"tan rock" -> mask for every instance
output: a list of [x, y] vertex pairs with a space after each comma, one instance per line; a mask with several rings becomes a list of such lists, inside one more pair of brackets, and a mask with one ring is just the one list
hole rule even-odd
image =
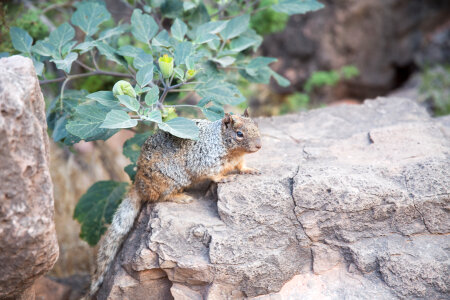
[[14, 296], [19, 297], [27, 289], [29, 299], [34, 292], [29, 291], [35, 280], [52, 268], [58, 256], [58, 247], [53, 219], [54, 213], [53, 187], [48, 167], [49, 157], [49, 146], [45, 113], [45, 104], [31, 59], [20, 56], [14, 56], [0, 59], [0, 204], [0, 298]]
[[367, 101], [362, 105], [341, 105], [310, 111], [306, 113], [258, 120], [263, 139], [263, 149], [248, 157], [248, 165], [262, 170], [260, 176], [239, 176], [235, 181], [218, 185], [216, 197], [206, 196], [203, 191], [197, 191], [196, 198], [191, 204], [159, 203], [146, 205], [107, 276], [98, 294], [99, 299], [135, 299], [138, 291], [149, 285], [156, 300], [200, 294], [207, 299], [306, 299], [408, 299], [415, 298], [442, 299], [447, 297], [450, 285], [448, 274], [449, 267], [450, 217], [448, 206], [450, 195], [450, 141], [442, 128], [446, 120], [433, 119], [413, 101], [392, 97]]

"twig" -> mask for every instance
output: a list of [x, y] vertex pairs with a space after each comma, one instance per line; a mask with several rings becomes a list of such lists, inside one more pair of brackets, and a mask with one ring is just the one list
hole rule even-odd
[[43, 9], [42, 10], [42, 14], [44, 14], [51, 10], [56, 9], [61, 7], [70, 6], [72, 5], [72, 1], [64, 3], [57, 3], [50, 5], [47, 7]]
[[92, 56], [93, 63], [95, 67], [96, 70], [99, 70], [99, 67], [96, 60], [96, 51], [95, 53], [92, 49], [90, 52]]
[[169, 92], [190, 92], [195, 90], [192, 89], [173, 89], [169, 90]]
[[161, 96], [158, 103], [160, 104], [158, 105], [162, 105], [162, 104], [164, 101], [166, 97], [168, 92], [169, 92], [169, 87], [167, 87], [167, 84], [164, 88], [163, 94]]
[[39, 82], [41, 85], [46, 84], [64, 81], [68, 78], [70, 80], [84, 77], [96, 75], [105, 75], [110, 76], [121, 77], [132, 78], [132, 75], [124, 73], [109, 72], [109, 71], [96, 70], [91, 72], [78, 74], [64, 76], [64, 77], [57, 78], [55, 79], [43, 80]]
[[193, 96], [194, 92], [195, 91], [191, 91], [187, 93], [183, 98], [179, 100], [179, 103], [183, 103], [192, 96]]
[[224, 48], [227, 41], [228, 40], [223, 39], [221, 35], [219, 34], [222, 39], [222, 43], [218, 52], [216, 53], [218, 53], [222, 52], [223, 48]]
[[[39, 18], [40, 18], [41, 21], [48, 27], [50, 31], [52, 31], [56, 29], [56, 26], [42, 13]], [[31, 10], [39, 10], [28, 0], [24, 0], [23, 2], [26, 7]]]
[[95, 71], [95, 69], [91, 67], [88, 66], [80, 61], [76, 60], [75, 59], [75, 63], [79, 64], [81, 66], [86, 69], [90, 71]]
[[221, 17], [221, 13], [229, 7], [233, 2], [233, 0], [229, 0], [226, 4], [221, 6], [222, 7], [219, 7], [218, 11], [210, 16], [212, 18], [216, 16], [218, 16], [220, 21]]

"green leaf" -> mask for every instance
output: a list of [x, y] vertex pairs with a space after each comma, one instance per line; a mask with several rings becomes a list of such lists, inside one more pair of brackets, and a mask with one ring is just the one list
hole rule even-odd
[[178, 67], [174, 68], [174, 74], [175, 78], [177, 78], [181, 80], [184, 80], [184, 70], [182, 68]]
[[62, 52], [63, 47], [75, 37], [75, 32], [74, 28], [67, 23], [64, 23], [61, 25], [56, 29], [51, 32], [49, 38], [49, 42], [56, 48], [57, 52], [59, 55], [59, 57], [53, 57], [56, 58], [61, 58], [62, 54], [63, 50]]
[[139, 102], [134, 98], [131, 97], [127, 95], [118, 95], [118, 98], [121, 104], [122, 104], [129, 109], [136, 112], [139, 110], [140, 106]]
[[158, 86], [153, 86], [147, 94], [146, 93], [145, 99], [145, 103], [150, 106], [156, 103], [159, 99], [159, 90]]
[[88, 190], [80, 199], [75, 209], [73, 217], [81, 224], [81, 230], [80, 237], [92, 246], [96, 245], [100, 239], [102, 235], [106, 230], [106, 225], [111, 223], [114, 214], [126, 192], [128, 184], [124, 182], [106, 181], [100, 181], [93, 184]]
[[273, 77], [277, 82], [280, 86], [285, 87], [289, 86], [290, 85], [290, 81], [284, 77], [280, 75], [274, 71], [271, 72], [271, 73]]
[[110, 108], [114, 108], [116, 109], [120, 107], [119, 104], [118, 100], [114, 97], [113, 92], [109, 91], [97, 91], [99, 92], [92, 93], [86, 96], [89, 99], [95, 100], [96, 101], [102, 105]]
[[175, 60], [175, 65], [177, 65], [184, 64], [186, 59], [186, 58], [190, 56], [193, 50], [193, 46], [191, 42], [184, 41], [186, 42], [182, 42], [177, 45], [174, 52]]
[[141, 133], [136, 134], [125, 142], [123, 148], [123, 155], [129, 158], [132, 163], [125, 167], [125, 171], [133, 182], [136, 174], [137, 168], [136, 163], [140, 155], [142, 146], [149, 136], [151, 136], [152, 132], [147, 132]]
[[16, 27], [11, 27], [10, 31], [10, 35], [13, 46], [15, 49], [23, 53], [30, 53], [33, 40], [31, 36], [24, 30], [20, 28]]
[[137, 173], [137, 166], [134, 162], [133, 164], [130, 164], [125, 167], [124, 170], [127, 174], [132, 182], [134, 182], [136, 173]]
[[81, 50], [81, 53], [84, 53], [91, 50], [92, 49], [96, 46], [96, 41], [86, 41], [77, 45], [74, 49], [77, 50]]
[[135, 57], [133, 62], [133, 66], [138, 69], [142, 68], [147, 65], [153, 65], [153, 57], [152, 55], [145, 52], [146, 51], [141, 50], [136, 57]]
[[191, 120], [182, 117], [178, 117], [168, 121], [164, 123], [159, 123], [158, 126], [161, 130], [168, 132], [173, 135], [182, 138], [187, 139], [191, 139], [195, 140], [198, 139], [199, 130], [195, 122]]
[[117, 52], [120, 55], [128, 57], [133, 57], [133, 58], [137, 57], [139, 53], [144, 52], [142, 49], [129, 45], [125, 45], [125, 46], [120, 47]]
[[202, 44], [210, 42], [215, 40], [220, 41], [220, 39], [217, 35], [209, 33], [205, 33], [200, 35], [193, 41], [197, 44]]
[[114, 36], [123, 34], [126, 30], [127, 30], [128, 26], [124, 24], [108, 29], [104, 30], [105, 31], [100, 32], [98, 41], [99, 40], [102, 40], [107, 39]]
[[193, 3], [189, 1], [183, 1], [183, 7], [184, 11], [187, 11], [192, 9], [196, 7], [197, 6]]
[[221, 35], [224, 39], [231, 39], [238, 36], [244, 32], [248, 29], [249, 23], [250, 18], [249, 15], [242, 15], [229, 20], [225, 28], [222, 30]]
[[193, 27], [195, 27], [208, 22], [210, 21], [210, 17], [206, 8], [202, 1], [201, 1], [195, 9], [191, 14], [189, 21], [189, 24]]
[[151, 134], [151, 132], [146, 132], [142, 133], [138, 133], [134, 135], [135, 136], [131, 138], [126, 141], [125, 142], [123, 146], [123, 155], [128, 158], [129, 158], [132, 163], [136, 163], [139, 157], [141, 151], [141, 147]]
[[208, 22], [199, 26], [196, 31], [198, 36], [204, 33], [216, 34], [219, 33], [227, 27], [228, 21], [210, 21], [212, 22]]
[[69, 42], [62, 47], [62, 54], [63, 56], [69, 53], [75, 45], [78, 42], [76, 41], [71, 41]]
[[154, 37], [158, 30], [158, 25], [150, 15], [141, 13], [143, 12], [139, 9], [134, 9], [131, 19], [132, 28], [131, 31], [134, 37], [140, 41], [146, 43], [146, 44]]
[[66, 128], [68, 132], [78, 137], [87, 141], [90, 140], [97, 140], [99, 139], [106, 140], [118, 131], [114, 129], [105, 129], [99, 128], [105, 119], [109, 109], [101, 105], [96, 102], [87, 102], [77, 106], [74, 114], [72, 119], [68, 121]]
[[138, 71], [136, 74], [136, 80], [140, 87], [142, 88], [149, 84], [153, 79], [153, 64], [149, 64], [147, 65], [146, 65], [140, 69]]
[[177, 40], [182, 41], [187, 31], [187, 26], [184, 22], [177, 18], [171, 27], [171, 32], [174, 38], [179, 39]]
[[68, 135], [68, 133], [65, 127], [66, 127], [67, 123], [67, 116], [65, 113], [62, 117], [57, 120], [53, 129], [52, 137], [55, 142], [61, 141], [63, 139]]
[[153, 39], [152, 44], [153, 46], [160, 47], [169, 47], [171, 46], [170, 39], [168, 32], [165, 30], [160, 31], [157, 36]]
[[66, 72], [66, 73], [70, 73], [72, 63], [78, 58], [78, 54], [73, 52], [70, 52], [65, 58], [61, 60], [54, 60], [56, 59], [49, 60], [55, 63], [57, 68], [62, 70]]
[[275, 62], [278, 60], [276, 58], [266, 57], [257, 57], [253, 59], [252, 59], [248, 65], [246, 66], [246, 70], [249, 74], [253, 74], [253, 72], [255, 72], [259, 69], [267, 66], [271, 63]]
[[160, 124], [158, 123], [162, 123], [162, 115], [160, 111], [158, 110], [154, 110], [150, 112], [145, 116], [145, 118], [146, 120], [154, 122]]
[[100, 53], [100, 54], [104, 55], [107, 59], [115, 62], [122, 65], [126, 68], [127, 68], [127, 63], [125, 59], [121, 56], [116, 53], [115, 49], [110, 46], [104, 42], [98, 42], [98, 40], [95, 44]]
[[197, 106], [202, 107], [206, 106], [208, 104], [213, 101], [213, 99], [209, 97], [205, 97], [203, 98], [198, 102]]
[[215, 121], [223, 118], [224, 114], [224, 110], [221, 106], [215, 105], [208, 107], [204, 107], [201, 109], [206, 118], [211, 121]]
[[151, 90], [152, 89], [148, 86], [142, 88], [141, 89], [139, 85], [135, 85], [134, 89], [136, 93], [136, 94], [140, 95], [147, 92]]
[[174, 18], [181, 17], [183, 12], [183, 1], [179, 0], [165, 0], [161, 6], [161, 13], [166, 17], [170, 18]]
[[33, 57], [32, 58], [33, 64], [37, 75], [40, 76], [41, 76], [44, 68], [44, 64], [41, 62], [37, 60]]
[[244, 36], [240, 36], [237, 38], [232, 40], [230, 44], [230, 50], [234, 51], [235, 52], [240, 52], [250, 47], [254, 46], [258, 44], [262, 41], [262, 39], [252, 38]]
[[108, 128], [112, 129], [119, 128], [129, 128], [134, 127], [137, 125], [138, 121], [135, 119], [131, 119], [131, 117], [125, 111], [121, 110], [111, 110], [106, 116], [106, 117], [100, 128]]
[[58, 53], [57, 52], [55, 48], [52, 44], [47, 41], [37, 41], [35, 45], [33, 46], [31, 50], [32, 52], [42, 56], [54, 56]]
[[196, 92], [202, 97], [212, 98], [215, 101], [221, 104], [238, 105], [236, 104], [242, 103], [245, 99], [236, 86], [227, 82], [220, 81], [216, 80], [211, 80], [211, 81], [200, 84], [195, 87]]
[[316, 0], [281, 0], [270, 8], [278, 12], [285, 13], [289, 15], [299, 14], [303, 14], [311, 11], [315, 11], [320, 9], [324, 7], [324, 5]]
[[211, 59], [215, 62], [219, 63], [221, 66], [226, 67], [234, 63], [236, 59], [234, 57], [228, 56], [224, 56], [226, 57], [216, 58]]
[[188, 57], [187, 57], [185, 61], [186, 65], [186, 66], [188, 70], [195, 69], [195, 67], [196, 59], [194, 57], [190, 56]]
[[111, 17], [110, 13], [107, 10], [103, 3], [95, 2], [82, 2], [77, 5], [77, 9], [71, 18], [71, 23], [79, 27], [87, 36], [91, 36], [98, 31], [98, 26], [102, 23], [109, 20]]
[[271, 76], [273, 72], [268, 65], [271, 63], [276, 61], [278, 59], [267, 57], [258, 57], [251, 60], [249, 64], [246, 66], [245, 70], [239, 70], [239, 73], [250, 82], [261, 83], [265, 84], [269, 83]]

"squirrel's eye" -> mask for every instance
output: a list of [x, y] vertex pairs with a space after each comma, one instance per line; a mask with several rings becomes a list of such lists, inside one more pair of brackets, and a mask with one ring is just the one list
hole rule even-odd
[[242, 138], [243, 138], [244, 135], [243, 134], [241, 131], [237, 131], [236, 133], [237, 137]]

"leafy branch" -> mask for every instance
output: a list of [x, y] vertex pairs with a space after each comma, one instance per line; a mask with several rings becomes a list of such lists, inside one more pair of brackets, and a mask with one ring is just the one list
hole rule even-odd
[[[150, 1], [136, 0], [133, 5], [125, 0], [124, 4], [133, 9], [130, 21], [108, 27], [105, 24], [115, 24], [104, 3], [100, 1], [74, 1], [75, 11], [68, 22], [58, 25], [46, 39], [35, 41], [24, 29], [12, 27], [10, 33], [14, 48], [22, 55], [32, 59], [41, 84], [61, 83], [58, 96], [53, 99], [47, 109], [48, 126], [55, 141], [70, 145], [82, 141], [106, 140], [123, 128], [132, 129], [140, 124], [148, 130], [145, 134], [137, 134], [124, 145], [124, 154], [133, 162], [124, 169], [133, 181], [140, 147], [150, 133], [148, 129], [158, 129], [184, 139], [197, 139], [199, 132], [195, 122], [182, 116], [185, 109], [193, 109], [212, 121], [218, 120], [224, 116], [224, 106], [241, 104], [245, 99], [236, 83], [239, 78], [253, 83], [268, 84], [272, 78], [280, 85], [287, 86], [290, 82], [269, 67], [277, 59], [254, 56], [263, 39], [250, 26], [250, 18], [257, 10], [270, 9], [287, 15], [300, 14], [319, 9], [324, 6], [316, 0], [280, 0], [269, 5], [263, 4], [259, 0], [223, 1], [218, 6], [210, 2], [171, 0]], [[81, 236], [92, 245], [98, 241], [126, 189], [127, 184], [115, 182], [95, 183], [80, 201], [73, 216], [83, 224]], [[92, 92], [66, 89], [68, 82], [98, 76], [113, 76], [119, 79], [111, 90]], [[53, 68], [45, 69], [52, 64], [60, 71], [57, 78], [51, 79], [44, 78]], [[185, 103], [186, 97], [195, 94], [201, 99], [195, 106]], [[62, 9], [66, 4], [54, 4], [43, 10]], [[82, 70], [77, 73], [71, 73], [74, 63]], [[82, 33], [76, 40], [74, 26]]]

